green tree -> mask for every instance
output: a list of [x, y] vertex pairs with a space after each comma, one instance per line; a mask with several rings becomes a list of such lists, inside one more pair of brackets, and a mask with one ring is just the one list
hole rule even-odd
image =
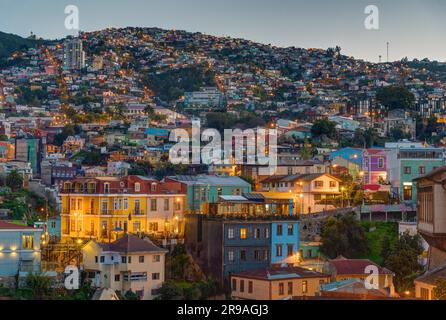
[[179, 300], [181, 299], [183, 294], [182, 289], [173, 282], [171, 281], [165, 281], [159, 291], [161, 301], [162, 300]]
[[336, 128], [336, 123], [332, 122], [327, 119], [323, 119], [321, 120], [316, 120], [313, 124], [311, 131], [314, 136], [317, 137], [323, 136], [323, 135], [333, 139], [336, 138], [337, 133]]
[[31, 289], [36, 300], [42, 300], [50, 297], [54, 283], [53, 279], [49, 277], [39, 274], [29, 273], [26, 279], [26, 284], [27, 288]]
[[434, 290], [434, 296], [436, 300], [446, 300], [446, 279], [440, 278], [439, 280], [438, 278], [435, 284], [436, 286]]
[[381, 247], [381, 251], [380, 256], [381, 254], [382, 261], [386, 262], [388, 258], [391, 253], [391, 244], [390, 237], [387, 235], [385, 235], [382, 241]]
[[392, 249], [385, 262], [385, 266], [395, 273], [394, 283], [398, 292], [412, 291], [413, 287], [413, 282], [422, 270], [422, 266], [419, 263], [418, 259], [424, 250], [422, 246], [421, 237], [418, 235], [412, 236], [408, 233], [404, 233], [399, 239]]
[[23, 187], [23, 177], [15, 170], [12, 171], [12, 172], [7, 175], [6, 181], [6, 185], [14, 192], [16, 192], [22, 189]]
[[384, 106], [388, 111], [396, 109], [400, 109], [411, 110], [415, 107], [415, 97], [407, 88], [400, 86], [389, 86], [383, 88], [378, 91], [376, 97], [378, 102]]
[[321, 252], [332, 259], [342, 255], [348, 258], [357, 258], [365, 256], [369, 253], [370, 249], [367, 240], [365, 230], [361, 224], [355, 219], [355, 215], [353, 214], [333, 217], [329, 217], [325, 222], [322, 228], [321, 238], [322, 238]]

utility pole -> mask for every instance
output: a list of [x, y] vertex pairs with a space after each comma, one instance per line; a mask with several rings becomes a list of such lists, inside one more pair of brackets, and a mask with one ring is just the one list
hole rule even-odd
[[389, 59], [389, 50], [390, 42], [387, 42], [387, 62], [388, 64], [390, 60]]

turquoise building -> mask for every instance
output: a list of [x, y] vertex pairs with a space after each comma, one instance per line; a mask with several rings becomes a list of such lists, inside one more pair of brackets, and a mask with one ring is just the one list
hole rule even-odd
[[217, 203], [219, 196], [241, 195], [245, 193], [249, 193], [253, 190], [251, 184], [238, 177], [216, 176], [208, 176], [204, 175], [202, 176], [175, 176], [166, 178], [166, 181], [175, 181], [184, 185], [187, 192], [187, 210], [195, 212], [199, 212], [202, 208], [202, 205], [208, 203]]
[[282, 222], [273, 222], [271, 227], [272, 231], [271, 242], [271, 264], [284, 264], [289, 263], [291, 264], [299, 262], [299, 223], [296, 221], [286, 221]]
[[398, 196], [401, 201], [415, 203], [417, 198], [417, 193], [415, 179], [425, 175], [436, 169], [445, 165], [444, 149], [431, 147], [421, 143], [403, 142], [385, 144], [388, 151], [389, 181], [391, 182], [394, 196]]

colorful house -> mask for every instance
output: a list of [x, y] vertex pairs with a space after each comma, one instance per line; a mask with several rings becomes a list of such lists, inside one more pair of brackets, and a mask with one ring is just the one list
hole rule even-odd
[[297, 263], [299, 248], [299, 222], [297, 217], [289, 213], [289, 204], [287, 200], [273, 202], [258, 195], [253, 194], [242, 196], [221, 196], [221, 202], [209, 205], [209, 210], [202, 214], [192, 214], [186, 216], [186, 232], [185, 236], [186, 246], [196, 262], [207, 276], [212, 276], [219, 281], [222, 285], [229, 286], [229, 275], [236, 273], [258, 269], [267, 268], [273, 265], [281, 265], [291, 263]]
[[16, 276], [25, 277], [30, 272], [35, 273], [41, 271], [41, 238], [43, 231], [42, 229], [37, 229], [25, 226], [22, 226], [0, 220], [0, 274], [1, 282], [13, 283]]
[[388, 179], [389, 177], [388, 173], [389, 165], [387, 161], [387, 149], [367, 149], [363, 151], [362, 161], [363, 183], [366, 190], [373, 191], [381, 191], [384, 185], [388, 183]]
[[124, 177], [109, 177], [77, 178], [71, 181], [64, 182], [60, 193], [62, 201], [62, 238], [74, 238], [95, 239], [107, 241], [117, 239], [120, 235], [129, 233], [133, 234], [144, 233], [159, 237], [175, 238], [182, 236], [184, 207], [186, 203], [186, 196], [177, 185], [163, 183], [153, 178], [138, 176], [128, 176]]
[[287, 267], [278, 268], [267, 268], [247, 271], [238, 273], [231, 275], [231, 286], [232, 298], [236, 300], [279, 300], [308, 297], [316, 297], [320, 291], [320, 286], [330, 282], [330, 276], [314, 271], [297, 267]]
[[92, 240], [82, 248], [83, 266], [84, 270], [87, 271], [94, 287], [101, 288], [111, 289], [122, 294], [131, 291], [135, 293], [143, 300], [151, 300], [156, 297], [161, 286], [165, 278], [165, 255], [168, 251], [158, 247], [147, 239], [144, 240], [132, 235], [127, 235], [111, 243], [99, 243]]
[[217, 203], [219, 196], [241, 195], [245, 193], [250, 193], [252, 188], [250, 184], [239, 177], [221, 176], [211, 176], [203, 175], [201, 176], [174, 176], [165, 178], [163, 181], [173, 183], [181, 183], [182, 189], [186, 190], [187, 196], [187, 205], [186, 210], [193, 212], [201, 212], [203, 204], [212, 203]]
[[436, 169], [441, 167], [445, 164], [444, 149], [431, 147], [421, 143], [403, 142], [398, 143], [390, 143], [386, 144], [386, 149], [389, 149], [387, 162], [389, 165], [388, 169], [390, 181], [394, 190], [394, 194], [398, 194], [401, 201], [416, 202], [417, 196], [417, 189], [414, 180], [431, 172]]

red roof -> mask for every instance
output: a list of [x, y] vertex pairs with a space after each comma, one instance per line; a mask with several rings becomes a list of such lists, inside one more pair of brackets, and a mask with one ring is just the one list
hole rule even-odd
[[167, 251], [157, 246], [151, 241], [147, 237], [144, 241], [136, 236], [130, 235], [125, 235], [120, 239], [116, 241], [109, 244], [103, 243], [99, 244], [104, 251], [108, 251], [126, 253], [159, 252], [163, 252]]
[[378, 268], [380, 274], [393, 274], [393, 272], [376, 264], [369, 260], [365, 259], [347, 259], [342, 256], [334, 260], [331, 260], [330, 263], [336, 270], [337, 275], [359, 275], [366, 274], [366, 268], [370, 266], [374, 266]]
[[298, 278], [318, 278], [329, 277], [328, 275], [320, 273], [319, 272], [301, 268], [299, 267], [279, 267], [277, 268], [266, 268], [260, 269], [241, 272], [233, 274], [231, 276], [235, 277], [264, 280], [278, 280]]
[[1, 229], [6, 230], [17, 230], [30, 229], [34, 229], [34, 228], [26, 226], [22, 226], [15, 224], [0, 220], [0, 231]]

